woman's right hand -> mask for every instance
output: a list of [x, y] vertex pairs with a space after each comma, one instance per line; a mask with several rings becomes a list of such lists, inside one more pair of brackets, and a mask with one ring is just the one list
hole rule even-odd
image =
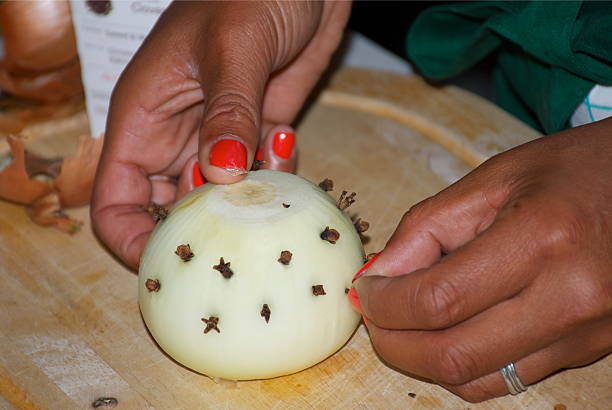
[[280, 132], [293, 133], [289, 126], [327, 65], [340, 40], [350, 12], [350, 2], [206, 2], [174, 2], [167, 9], [121, 76], [112, 96], [103, 152], [100, 160], [92, 201], [92, 219], [98, 235], [114, 254], [131, 267], [136, 268], [154, 223], [145, 210], [150, 203], [170, 204], [192, 189], [198, 176], [197, 161], [205, 179], [215, 183], [233, 183], [242, 179], [252, 163], [259, 147], [263, 154], [264, 167], [292, 172], [296, 163], [293, 138], [281, 141], [274, 137]]

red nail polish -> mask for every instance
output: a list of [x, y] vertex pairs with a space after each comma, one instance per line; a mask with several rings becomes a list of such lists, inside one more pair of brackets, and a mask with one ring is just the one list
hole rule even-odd
[[256, 151], [255, 160], [262, 161], [263, 159], [263, 152], [262, 150], [258, 150]]
[[362, 315], [362, 318], [366, 327], [368, 327], [369, 320], [363, 313], [358, 294], [357, 293], [354, 288], [351, 288], [348, 293], [348, 297], [349, 301], [353, 307], [358, 313]]
[[199, 162], [195, 161], [192, 171], [192, 178], [194, 186], [195, 187], [201, 186], [207, 182], [205, 178], [204, 178], [202, 174], [199, 166]]
[[276, 155], [281, 158], [285, 159], [289, 158], [292, 154], [295, 142], [295, 136], [293, 133], [285, 132], [279, 132], [274, 135], [273, 146], [273, 150]]
[[357, 272], [352, 281], [354, 282], [357, 279], [373, 264], [375, 260], [379, 257], [380, 253], [378, 253], [370, 259], [361, 269]]
[[351, 304], [355, 310], [359, 313], [363, 315], [363, 313], [359, 299], [359, 297], [357, 293], [354, 288], [351, 288], [348, 293], [348, 299]]
[[211, 165], [227, 169], [240, 170], [245, 170], [247, 162], [247, 151], [245, 146], [239, 141], [231, 139], [223, 139], [216, 142], [211, 149], [209, 159]]

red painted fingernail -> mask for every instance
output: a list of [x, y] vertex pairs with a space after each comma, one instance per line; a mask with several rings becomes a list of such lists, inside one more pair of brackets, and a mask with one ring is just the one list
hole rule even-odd
[[202, 174], [199, 166], [199, 162], [195, 161], [192, 171], [192, 178], [194, 187], [197, 187], [202, 185], [206, 183], [207, 182], [205, 178], [204, 178]]
[[366, 327], [368, 327], [369, 320], [363, 313], [358, 295], [354, 288], [351, 288], [348, 293], [348, 297], [349, 301], [353, 307], [358, 313], [362, 315], [362, 318]]
[[361, 269], [357, 272], [352, 281], [354, 282], [357, 279], [373, 264], [375, 260], [379, 257], [380, 253], [378, 253], [372, 257], [367, 263], [363, 265]]
[[256, 151], [255, 160], [257, 160], [262, 161], [263, 159], [263, 152], [262, 150], [258, 150]]
[[363, 315], [363, 313], [359, 299], [359, 297], [357, 293], [354, 288], [351, 288], [348, 293], [348, 299], [351, 304], [355, 310], [359, 313]]
[[227, 169], [236, 170], [245, 170], [247, 163], [247, 151], [245, 146], [239, 141], [231, 139], [223, 139], [216, 142], [211, 149], [209, 159], [211, 165]]
[[285, 159], [289, 158], [292, 154], [295, 142], [295, 136], [293, 133], [285, 132], [279, 132], [274, 135], [273, 146], [273, 150], [275, 154], [281, 158]]

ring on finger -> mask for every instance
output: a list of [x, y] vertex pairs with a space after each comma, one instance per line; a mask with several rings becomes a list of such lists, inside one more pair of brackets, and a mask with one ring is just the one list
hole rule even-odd
[[508, 389], [511, 395], [515, 395], [527, 391], [527, 387], [523, 384], [517, 374], [515, 366], [513, 362], [500, 369], [501, 374]]

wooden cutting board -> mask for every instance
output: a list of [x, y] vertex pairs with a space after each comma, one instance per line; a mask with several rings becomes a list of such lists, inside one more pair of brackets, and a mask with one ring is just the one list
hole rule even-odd
[[[327, 360], [300, 373], [271, 380], [218, 384], [173, 362], [155, 344], [145, 328], [137, 306], [137, 277], [112, 258], [94, 236], [87, 221], [84, 230], [73, 236], [33, 225], [19, 206], [0, 201], [0, 376], [0, 408], [44, 408], [59, 409], [88, 408], [99, 397], [115, 397], [121, 408], [195, 409], [200, 408], [414, 408], [418, 409], [451, 408], [496, 409], [529, 408], [551, 409], [560, 402], [570, 409], [612, 409], [612, 356], [586, 368], [565, 371], [529, 388], [525, 394], [500, 398], [474, 406], [436, 386], [407, 377], [384, 366], [373, 351], [363, 324], [344, 348]], [[491, 155], [538, 136], [536, 132], [479, 98], [454, 87], [433, 88], [416, 77], [404, 77], [386, 73], [345, 68], [337, 72], [302, 117], [298, 130], [300, 157], [299, 174], [317, 183], [327, 176], [335, 180], [336, 190], [347, 189], [358, 192], [358, 202], [350, 209], [371, 222], [366, 252], [381, 250], [403, 213], [415, 203], [447, 186]], [[88, 220], [88, 208], [73, 210], [72, 215]]]

